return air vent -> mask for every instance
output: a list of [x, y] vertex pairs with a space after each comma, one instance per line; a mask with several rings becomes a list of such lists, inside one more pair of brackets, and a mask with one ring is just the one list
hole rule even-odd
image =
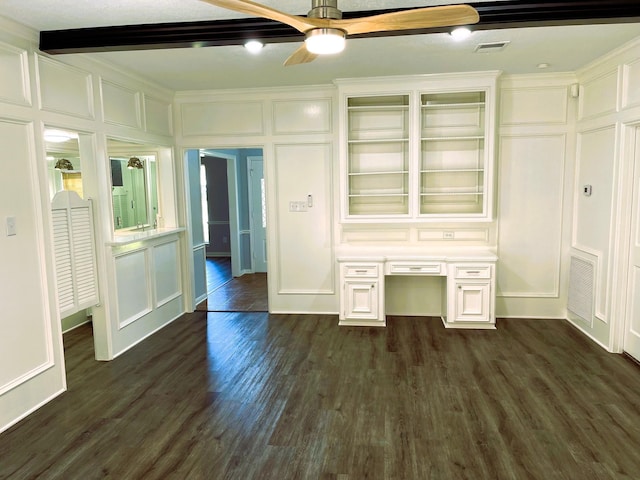
[[593, 315], [593, 296], [594, 274], [594, 264], [577, 256], [571, 256], [568, 301], [568, 310], [584, 321], [591, 326]]
[[507, 41], [498, 41], [500, 42], [481, 43], [477, 45], [474, 51], [477, 53], [486, 53], [497, 52], [501, 51], [506, 48], [506, 46], [511, 42]]

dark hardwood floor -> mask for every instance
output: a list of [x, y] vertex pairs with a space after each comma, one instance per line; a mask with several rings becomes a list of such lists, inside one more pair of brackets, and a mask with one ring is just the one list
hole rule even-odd
[[197, 311], [224, 312], [268, 312], [267, 273], [246, 274], [236, 278], [232, 277], [231, 268], [231, 260], [227, 257], [215, 257], [206, 259], [207, 289], [207, 298], [196, 307]]
[[0, 436], [0, 479], [333, 479], [337, 480], [392, 479], [637, 480], [640, 476], [640, 367], [624, 356], [606, 353], [565, 322], [546, 320], [499, 320], [496, 331], [446, 331], [438, 318], [389, 317], [387, 328], [338, 327], [336, 316], [197, 312], [186, 315], [110, 363], [94, 362], [90, 326], [81, 327], [64, 335], [69, 390]]

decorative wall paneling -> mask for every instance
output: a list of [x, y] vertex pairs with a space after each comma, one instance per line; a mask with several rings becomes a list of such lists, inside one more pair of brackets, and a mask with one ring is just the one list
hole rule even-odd
[[70, 115], [85, 119], [94, 119], [94, 98], [92, 74], [85, 70], [36, 54], [36, 63], [38, 84], [40, 92], [40, 108], [45, 111]]
[[[0, 146], [6, 159], [11, 159], [11, 168], [0, 179], [0, 217], [4, 223], [14, 225], [14, 232], [9, 231], [4, 224], [0, 238], [0, 262], [4, 279], [0, 295], [2, 310], [0, 318], [0, 431], [4, 430], [64, 390], [65, 386], [60, 325], [55, 309], [53, 263], [49, 247], [50, 233], [45, 215], [48, 211], [49, 197], [38, 188], [47, 183], [38, 181], [42, 173], [35, 155], [33, 123], [26, 121], [20, 122], [0, 117]], [[24, 71], [20, 69], [2, 73], [18, 77], [4, 83], [18, 85], [23, 79]]]
[[114, 334], [114, 345], [121, 345], [121, 350], [115, 349], [114, 354], [118, 355], [182, 313], [182, 290], [179, 235], [175, 233], [151, 238], [144, 243], [135, 242], [124, 245], [112, 245], [113, 253], [112, 262], [115, 284], [115, 301], [117, 313], [117, 330]]
[[557, 298], [559, 294], [562, 248], [563, 209], [558, 207], [563, 204], [566, 143], [566, 135], [502, 135], [500, 147], [499, 216], [500, 220], [498, 242], [499, 247], [498, 292], [503, 297]]
[[[245, 148], [262, 148], [264, 157], [264, 173], [266, 182], [269, 309], [274, 313], [338, 313], [338, 304], [335, 286], [337, 271], [333, 265], [334, 226], [333, 173], [332, 163], [336, 161], [335, 133], [336, 117], [334, 91], [332, 86], [312, 87], [249, 89], [215, 92], [177, 92], [175, 103], [176, 140], [183, 149], [198, 148], [230, 149]], [[311, 193], [313, 206], [304, 211], [289, 212], [290, 202], [306, 202]], [[244, 224], [238, 230], [247, 233], [241, 237], [248, 244], [252, 241]]]
[[[576, 188], [572, 247], [596, 258], [596, 272], [595, 317], [606, 323], [608, 321], [610, 286], [608, 280], [610, 274], [613, 239], [612, 237], [615, 219], [614, 203], [615, 199], [614, 185], [617, 168], [617, 138], [616, 127], [612, 125], [591, 131], [579, 132], [577, 140], [577, 161], [575, 174]], [[584, 185], [591, 185], [592, 193], [587, 197], [583, 192]]]
[[169, 136], [173, 135], [172, 110], [172, 105], [170, 102], [142, 93], [143, 99], [145, 126], [145, 130], [150, 133], [161, 135]]
[[202, 102], [182, 104], [180, 110], [183, 137], [200, 136], [228, 136], [235, 137], [258, 136], [264, 135], [265, 131], [264, 124], [264, 104], [259, 101], [248, 101], [206, 103]]
[[101, 78], [102, 108], [105, 123], [140, 129], [142, 127], [140, 107], [141, 101], [139, 92], [113, 82]]
[[28, 61], [28, 53], [26, 50], [12, 46], [8, 44], [0, 42], [0, 71], [4, 73], [0, 78], [0, 101], [26, 106], [32, 106], [31, 96], [30, 79]]
[[[568, 318], [587, 335], [605, 348], [617, 352], [622, 351], [627, 311], [628, 295], [632, 295], [629, 279], [629, 249], [631, 234], [631, 207], [633, 191], [633, 143], [634, 125], [640, 123], [639, 95], [640, 81], [638, 66], [640, 59], [640, 40], [636, 40], [613, 51], [577, 72], [581, 88], [581, 117], [577, 127], [579, 145], [575, 177], [576, 188], [573, 224], [572, 255], [585, 256], [594, 263], [594, 311], [591, 323], [579, 321], [572, 314]], [[585, 196], [581, 188], [587, 184], [592, 185], [592, 196]]]
[[528, 317], [565, 318], [568, 287], [568, 259], [565, 254], [570, 244], [571, 193], [573, 186], [574, 124], [578, 102], [569, 95], [571, 86], [578, 82], [573, 74], [540, 74], [504, 77], [501, 82], [500, 99], [500, 127], [498, 155], [498, 214], [497, 315], [508, 317]]
[[331, 98], [312, 100], [278, 100], [273, 102], [273, 129], [275, 135], [306, 134], [328, 134], [333, 130], [332, 125], [332, 117]]
[[[271, 216], [279, 233], [276, 248], [279, 261], [277, 272], [277, 289], [279, 294], [314, 295], [335, 295], [335, 265], [333, 249], [332, 198], [331, 184], [325, 180], [332, 177], [332, 144], [303, 145], [289, 144], [275, 145], [274, 158], [274, 167], [277, 209]], [[310, 194], [312, 198], [312, 204], [304, 211], [292, 211], [290, 201], [306, 202]], [[306, 253], [310, 250], [315, 253], [311, 256]]]

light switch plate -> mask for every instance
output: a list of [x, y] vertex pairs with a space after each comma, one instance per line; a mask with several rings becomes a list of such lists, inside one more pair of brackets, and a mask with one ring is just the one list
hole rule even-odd
[[17, 235], [16, 222], [16, 218], [14, 217], [7, 217], [6, 220], [6, 232], [7, 236], [13, 236]]

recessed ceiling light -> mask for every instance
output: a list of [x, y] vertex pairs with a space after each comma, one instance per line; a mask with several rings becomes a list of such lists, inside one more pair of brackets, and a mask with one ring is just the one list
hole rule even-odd
[[456, 41], [461, 41], [467, 38], [471, 35], [471, 30], [465, 27], [458, 27], [456, 28], [450, 32], [451, 37]]
[[265, 45], [261, 42], [257, 40], [250, 40], [245, 43], [244, 46], [250, 53], [256, 54], [260, 52], [264, 46]]

